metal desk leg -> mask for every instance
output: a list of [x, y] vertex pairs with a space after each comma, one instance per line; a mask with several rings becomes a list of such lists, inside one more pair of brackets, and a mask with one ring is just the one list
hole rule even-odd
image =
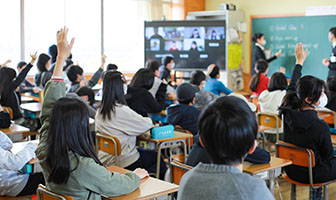
[[274, 189], [275, 181], [275, 169], [271, 170], [269, 172], [269, 188], [272, 194], [274, 195], [275, 193]]

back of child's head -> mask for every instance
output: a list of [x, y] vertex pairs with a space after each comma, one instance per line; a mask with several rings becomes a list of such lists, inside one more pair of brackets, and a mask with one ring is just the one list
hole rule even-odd
[[269, 82], [268, 85], [268, 91], [271, 92], [277, 90], [285, 90], [287, 87], [287, 80], [284, 74], [280, 72], [275, 72], [271, 77]]
[[89, 113], [85, 104], [79, 100], [71, 98], [61, 98], [56, 101], [52, 108], [50, 116], [50, 124], [48, 132], [46, 158], [47, 165], [50, 170], [50, 176], [45, 178], [50, 182], [54, 182], [56, 184], [65, 184], [70, 176], [71, 171], [78, 166], [70, 166], [69, 153], [72, 152], [76, 156], [80, 156], [92, 158], [96, 163], [101, 164], [96, 154], [93, 138], [90, 131], [89, 124]]
[[77, 89], [76, 94], [79, 96], [88, 96], [88, 100], [90, 105], [92, 106], [95, 102], [95, 98], [94, 100], [95, 96], [94, 91], [90, 88], [86, 86], [82, 86], [84, 87], [79, 87], [81, 88]]
[[210, 104], [201, 114], [198, 121], [199, 134], [212, 163], [229, 165], [240, 164], [249, 151], [254, 145], [258, 128], [255, 115], [244, 101], [236, 97], [226, 96], [217, 99], [214, 103]]
[[147, 60], [146, 67], [146, 68], [151, 70], [152, 72], [153, 70], [153, 74], [156, 70], [159, 70], [159, 66], [160, 66], [159, 62], [155, 60], [149, 60], [148, 62]]
[[257, 70], [257, 73], [253, 75], [253, 76], [250, 83], [250, 89], [253, 91], [255, 91], [259, 83], [260, 79], [260, 75], [263, 73], [265, 73], [268, 68], [268, 64], [267, 61], [260, 59], [262, 60], [258, 60], [255, 65], [255, 69]]
[[76, 65], [70, 65], [72, 66], [68, 67], [67, 74], [68, 78], [71, 82], [75, 82], [77, 81], [77, 77], [79, 77], [76, 75], [83, 75], [83, 70], [80, 66]]
[[197, 71], [193, 71], [191, 74], [190, 81], [190, 83], [195, 85], [200, 86], [201, 82], [206, 80], [206, 75], [200, 70], [195, 70]]
[[17, 69], [22, 69], [25, 65], [26, 67], [27, 63], [23, 61], [19, 62], [17, 65]]
[[210, 78], [216, 78], [220, 71], [218, 66], [216, 64], [209, 73]]
[[332, 92], [336, 92], [336, 78], [332, 77], [333, 78], [328, 78], [327, 81], [327, 86], [329, 91]]
[[15, 78], [16, 76], [16, 71], [14, 69], [7, 67], [1, 67], [0, 70], [0, 100], [2, 96], [2, 98], [4, 98], [4, 94], [3, 92], [10, 84]]
[[126, 105], [125, 93], [124, 84], [126, 84], [125, 78], [124, 77], [122, 73], [118, 71], [106, 71], [103, 77], [103, 93], [102, 100], [100, 108], [100, 114], [102, 114], [103, 118], [106, 119], [111, 119], [111, 112], [115, 112], [115, 107], [117, 103], [119, 104]]
[[153, 71], [152, 71], [148, 69], [142, 68], [138, 70], [132, 79], [130, 86], [136, 88], [145, 88], [148, 90], [152, 88], [154, 81], [154, 75]]
[[167, 57], [164, 57], [162, 62], [164, 66], [167, 66], [173, 59], [174, 61], [174, 58], [170, 56], [165, 56]]
[[264, 34], [260, 33], [255, 33], [252, 39], [253, 42], [257, 42], [257, 39], [261, 39], [263, 35], [264, 37]]
[[40, 72], [44, 72], [49, 70], [48, 69], [47, 70], [46, 65], [50, 59], [50, 56], [46, 54], [42, 53], [41, 53], [38, 58], [37, 63], [36, 65]]
[[[296, 86], [296, 92], [294, 92], [290, 93], [285, 96], [279, 109], [280, 109], [280, 114], [284, 113], [281, 111], [288, 109], [301, 109], [305, 107], [310, 107], [314, 104], [319, 101], [320, 98], [322, 93], [326, 88], [324, 81], [313, 76], [303, 76], [298, 82]], [[306, 101], [308, 100], [309, 102]]]
[[110, 70], [114, 71], [118, 70], [118, 66], [114, 64], [110, 64], [112, 63], [108, 64], [106, 69], [107, 71]]
[[176, 95], [177, 99], [180, 104], [185, 104], [187, 105], [192, 102], [194, 97], [195, 97], [196, 90], [195, 89], [191, 84], [187, 83], [181, 83], [176, 89]]

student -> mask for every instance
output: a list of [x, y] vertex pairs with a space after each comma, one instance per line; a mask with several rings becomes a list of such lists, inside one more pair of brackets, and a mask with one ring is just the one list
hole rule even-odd
[[141, 169], [134, 172], [128, 172], [122, 175], [108, 171], [101, 163], [98, 158], [95, 151], [94, 142], [89, 131], [89, 118], [88, 111], [84, 103], [78, 100], [70, 98], [65, 98], [66, 88], [62, 78], [63, 74], [63, 63], [68, 56], [74, 43], [74, 38], [68, 45], [67, 38], [68, 29], [61, 29], [59, 33], [57, 41], [58, 53], [53, 77], [46, 86], [44, 99], [42, 107], [41, 118], [43, 125], [40, 131], [40, 142], [36, 151], [36, 155], [41, 165], [47, 188], [53, 192], [65, 195], [69, 195], [75, 199], [101, 199], [100, 195], [109, 196], [116, 196], [129, 193], [133, 191], [139, 186], [140, 182], [139, 176], [147, 175], [147, 172]]
[[329, 95], [330, 93], [328, 100], [329, 100], [327, 106], [326, 104], [326, 108], [329, 108], [331, 110], [336, 111], [336, 76], [335, 78], [331, 77], [332, 78], [328, 78], [327, 82], [327, 86], [329, 91]]
[[197, 124], [198, 119], [201, 112], [200, 110], [195, 107], [192, 106], [194, 102], [196, 90], [195, 89], [191, 84], [187, 83], [182, 83], [176, 88], [177, 98], [179, 104], [174, 104], [168, 107], [167, 110], [167, 119], [168, 123], [174, 125], [174, 126], [178, 125], [182, 127], [184, 129], [188, 130], [194, 135], [196, 135], [198, 131]]
[[93, 90], [92, 89], [85, 86], [84, 86], [80, 88], [74, 93], [67, 93], [65, 97], [76, 98], [81, 101], [84, 102], [88, 109], [90, 118], [93, 118], [94, 120], [96, 113], [96, 108], [94, 107], [95, 101], [94, 99], [95, 95]]
[[207, 91], [211, 92], [219, 96], [222, 92], [223, 93], [227, 95], [233, 92], [229, 89], [225, 87], [225, 86], [222, 82], [218, 80], [216, 80], [220, 78], [219, 68], [217, 65], [213, 64], [211, 64], [208, 68], [208, 74], [210, 77], [211, 78], [207, 80], [205, 85], [204, 90]]
[[160, 78], [161, 80], [165, 79], [169, 84], [171, 82], [171, 78], [170, 74], [172, 69], [173, 69], [175, 65], [173, 57], [169, 56], [166, 56], [163, 60], [163, 64], [159, 69], [160, 74]]
[[253, 76], [250, 82], [249, 86], [253, 93], [253, 96], [258, 97], [265, 89], [266, 91], [269, 81], [269, 77], [266, 76], [268, 72], [268, 63], [264, 60], [258, 60], [255, 67], [257, 73], [253, 75]]
[[39, 55], [37, 62], [37, 67], [39, 71], [39, 73], [35, 75], [34, 81], [35, 79], [35, 85], [41, 89], [45, 89], [44, 88], [46, 84], [50, 79], [52, 75], [52, 72], [48, 71], [51, 66], [51, 61], [50, 57], [46, 54], [43, 53]]
[[18, 196], [31, 195], [36, 193], [36, 190], [39, 184], [45, 184], [43, 175], [40, 173], [25, 174], [20, 172], [20, 171], [29, 161], [35, 157], [35, 151], [37, 147], [34, 143], [28, 143], [21, 151], [15, 154], [11, 153], [10, 150], [12, 149], [13, 145], [12, 141], [8, 137], [7, 135], [0, 131], [0, 185], [0, 196]]
[[23, 124], [24, 120], [24, 119], [21, 113], [18, 99], [17, 94], [15, 91], [25, 79], [29, 71], [33, 66], [37, 57], [35, 52], [35, 54], [29, 55], [31, 56], [31, 60], [29, 64], [21, 71], [17, 77], [16, 78], [16, 73], [14, 69], [6, 67], [4, 67], [0, 68], [0, 102], [2, 106], [6, 106], [11, 108], [13, 112], [13, 120], [18, 124]]
[[199, 109], [200, 110], [202, 110], [213, 101], [218, 98], [218, 96], [211, 92], [203, 90], [204, 87], [206, 83], [206, 76], [202, 71], [198, 70], [191, 72], [190, 82], [194, 87], [196, 91], [195, 98], [195, 102], [194, 100], [193, 106]]
[[[25, 79], [24, 80], [20, 85], [17, 92], [20, 104], [21, 104], [21, 94], [24, 93], [28, 92], [34, 94], [38, 94], [40, 90], [32, 83], [29, 80]], [[24, 68], [27, 64], [26, 62], [22, 61], [18, 63], [17, 68], [18, 72], [20, 73]]]
[[286, 94], [287, 82], [287, 80], [284, 74], [280, 72], [277, 72], [272, 75], [267, 87], [268, 89], [263, 91], [258, 98], [258, 101], [260, 105], [260, 108], [261, 112], [266, 112], [276, 114], [278, 114], [278, 109], [281, 104], [283, 98]]
[[[287, 90], [288, 92], [284, 99], [280, 109], [280, 113], [284, 118], [284, 141], [296, 145], [300, 147], [312, 149], [315, 155], [315, 161], [316, 165], [313, 169], [314, 183], [318, 183], [325, 182], [336, 179], [336, 160], [333, 155], [333, 146], [331, 140], [329, 127], [324, 121], [319, 118], [315, 109], [324, 107], [327, 103], [328, 99], [325, 93], [326, 88], [324, 82], [324, 81], [312, 76], [305, 76], [301, 78], [301, 69], [307, 55], [307, 49], [304, 53], [302, 45], [300, 42], [295, 49], [296, 63], [290, 84]], [[305, 183], [309, 183], [308, 168], [291, 165], [284, 168], [288, 176], [293, 180]], [[312, 192], [316, 192], [319, 197], [321, 190], [321, 188]]]
[[76, 65], [72, 65], [68, 68], [67, 75], [68, 78], [71, 83], [71, 86], [68, 88], [67, 93], [76, 92], [78, 89], [79, 88], [83, 86], [86, 86], [90, 88], [94, 87], [97, 84], [103, 73], [105, 61], [105, 55], [103, 55], [102, 58], [102, 63], [100, 67], [93, 75], [90, 80], [86, 82], [83, 74], [83, 70], [80, 66]]
[[167, 83], [165, 80], [161, 83], [157, 92], [154, 99], [149, 91], [152, 87], [154, 82], [154, 74], [151, 70], [142, 68], [143, 69], [138, 70], [134, 76], [127, 90], [127, 94], [126, 98], [128, 106], [142, 116], [147, 117], [149, 113], [158, 113], [162, 111], [166, 106], [165, 101], [165, 96], [167, 89]]
[[[242, 173], [244, 157], [254, 151], [257, 145], [256, 138], [258, 128], [255, 115], [244, 101], [235, 97], [227, 96], [216, 99], [215, 103], [210, 104], [202, 113], [200, 117], [198, 126], [200, 135], [200, 141], [206, 150], [212, 164], [199, 163], [191, 170], [184, 175], [181, 180], [177, 200], [207, 199], [226, 199], [230, 200], [247, 199], [254, 199], [266, 200], [275, 199], [268, 189], [264, 181], [244, 173]], [[210, 184], [217, 187], [206, 187]]]
[[252, 39], [253, 42], [255, 42], [255, 47], [254, 45], [253, 53], [252, 66], [255, 66], [256, 62], [260, 60], [264, 60], [268, 63], [272, 62], [274, 60], [280, 56], [281, 54], [281, 50], [280, 50], [272, 57], [268, 59], [267, 60], [265, 54], [264, 50], [265, 50], [264, 46], [266, 45], [266, 41], [264, 35], [265, 34], [259, 33], [255, 33], [254, 37]]
[[[156, 172], [157, 152], [145, 150], [140, 148], [136, 148], [136, 137], [144, 133], [153, 127], [152, 120], [147, 117], [143, 117], [135, 112], [129, 107], [127, 105], [125, 97], [126, 89], [126, 82], [122, 73], [115, 71], [107, 71], [103, 79], [103, 95], [101, 105], [97, 112], [95, 125], [96, 127], [96, 131], [104, 134], [108, 134], [116, 137], [120, 140], [121, 146], [121, 155], [118, 156], [118, 165], [129, 170], [133, 170], [138, 167], [141, 167], [152, 173]], [[99, 151], [98, 156], [99, 158], [106, 166], [115, 165], [115, 159], [113, 155]], [[163, 178], [167, 167], [161, 158], [160, 177]]]
[[329, 41], [332, 43], [332, 51], [331, 55], [329, 59], [323, 59], [322, 61], [323, 65], [324, 65], [329, 68], [328, 77], [329, 78], [336, 77], [336, 27], [332, 27], [329, 31], [328, 36]]
[[[146, 63], [146, 68], [151, 70], [152, 71], [153, 71], [155, 77], [154, 78], [154, 82], [152, 87], [149, 91], [155, 99], [155, 97], [157, 92], [161, 83], [162, 83], [162, 80], [160, 79], [159, 64], [156, 60], [151, 60]], [[175, 100], [176, 96], [176, 93], [174, 88], [169, 85], [167, 87], [167, 95], [173, 97]]]

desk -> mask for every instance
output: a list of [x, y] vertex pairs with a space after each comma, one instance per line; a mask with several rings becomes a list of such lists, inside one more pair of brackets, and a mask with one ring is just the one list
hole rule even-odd
[[21, 96], [21, 103], [25, 103], [32, 102], [35, 100], [31, 97], [25, 96]]
[[243, 167], [243, 172], [253, 175], [255, 175], [264, 172], [269, 171], [269, 186], [270, 190], [274, 195], [274, 189], [275, 173], [275, 169], [276, 169], [287, 166], [292, 164], [292, 162], [293, 161], [280, 158], [274, 157], [272, 155], [270, 163], [264, 164], [254, 164], [246, 162], [244, 162]]
[[331, 135], [331, 140], [333, 145], [336, 145], [336, 135], [332, 134]]
[[[142, 178], [139, 188], [132, 192], [132, 193], [115, 197], [109, 197], [109, 199], [116, 200], [144, 200], [156, 198], [160, 196], [161, 196], [173, 193], [178, 191], [179, 187], [180, 186], [151, 177], [147, 177], [143, 179]], [[128, 172], [128, 170], [119, 167], [113, 166], [109, 167], [107, 167], [108, 170], [112, 172], [118, 172], [122, 174]]]
[[38, 102], [33, 102], [35, 103], [27, 103], [21, 104], [21, 108], [25, 111], [25, 116], [27, 116], [33, 118], [39, 118], [39, 115], [41, 111], [42, 105], [42, 104]]
[[[39, 141], [40, 140], [34, 140], [30, 141], [20, 142], [13, 143], [13, 146], [11, 150], [12, 153], [15, 154], [19, 152], [24, 149], [25, 146], [29, 143], [33, 143], [37, 145], [38, 145]], [[27, 163], [30, 164], [34, 164], [34, 165], [39, 163], [37, 157], [36, 159], [36, 155], [35, 154], [35, 158], [34, 158]], [[37, 169], [34, 169], [34, 172], [39, 172], [41, 171], [40, 166], [36, 166]]]
[[[150, 134], [148, 133], [141, 135], [138, 138], [143, 141], [147, 141], [155, 144], [155, 149], [157, 152], [157, 166], [156, 177], [158, 178], [159, 176], [160, 168], [161, 150], [175, 147], [180, 147], [182, 146], [184, 150], [184, 155], [186, 159], [187, 146], [185, 140], [187, 140], [193, 138], [193, 135], [185, 133], [178, 131], [175, 130], [174, 133], [174, 137], [170, 138], [160, 139], [156, 139], [150, 138]], [[189, 144], [190, 146], [190, 141]]]
[[0, 129], [2, 132], [8, 135], [13, 134], [22, 133], [23, 136], [26, 136], [31, 134], [32, 133], [36, 133], [34, 132], [29, 132], [31, 131], [27, 128], [17, 124], [12, 123], [10, 127], [6, 129]]

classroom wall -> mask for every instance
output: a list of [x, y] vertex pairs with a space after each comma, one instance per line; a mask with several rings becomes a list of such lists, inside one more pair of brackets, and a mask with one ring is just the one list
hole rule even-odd
[[[306, 7], [313, 6], [321, 6], [336, 5], [336, 0], [232, 0], [228, 1], [222, 0], [206, 0], [205, 10], [220, 10], [220, 3], [231, 3], [236, 5], [238, 9], [243, 10], [245, 17], [245, 21], [247, 22], [248, 32], [244, 34], [244, 50], [245, 62], [244, 73], [250, 73], [250, 46], [251, 36], [249, 31], [250, 25], [250, 15], [269, 15], [296, 14], [305, 13]], [[326, 35], [327, 38], [327, 32]]]

